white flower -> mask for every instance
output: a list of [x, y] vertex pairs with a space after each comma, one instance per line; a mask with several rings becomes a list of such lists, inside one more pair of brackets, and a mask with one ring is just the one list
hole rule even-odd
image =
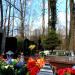
[[14, 62], [14, 59], [11, 59], [12, 62]]
[[10, 65], [11, 68], [13, 68], [13, 65]]
[[8, 69], [9, 65], [7, 65], [3, 67], [7, 68], [5, 69]]

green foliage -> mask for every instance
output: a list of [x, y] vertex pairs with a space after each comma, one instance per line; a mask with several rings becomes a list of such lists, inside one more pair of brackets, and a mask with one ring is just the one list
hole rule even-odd
[[40, 54], [43, 58], [45, 54], [46, 53], [42, 52]]
[[13, 65], [12, 65], [5, 64], [7, 63], [1, 60], [0, 61], [0, 75], [7, 75], [5, 74], [10, 75], [14, 75], [14, 72]]
[[59, 46], [61, 42], [59, 38], [57, 33], [53, 30], [51, 30], [48, 32], [48, 36], [44, 38], [43, 39], [42, 44], [43, 42], [43, 47], [44, 45], [45, 49], [49, 49], [53, 50], [54, 49], [58, 46]]
[[29, 75], [27, 74], [28, 72], [26, 65], [24, 65], [21, 67], [17, 67], [15, 63], [15, 65], [11, 64], [11, 65], [8, 64], [4, 61], [0, 59], [0, 75]]

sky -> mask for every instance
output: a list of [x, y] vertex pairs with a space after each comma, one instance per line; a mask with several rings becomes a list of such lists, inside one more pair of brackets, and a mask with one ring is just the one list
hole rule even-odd
[[[31, 14], [31, 22], [30, 22], [31, 24], [33, 20], [33, 26], [34, 24], [33, 29], [38, 28], [41, 24], [42, 26], [42, 0], [32, 0], [33, 2], [32, 1], [32, 6], [30, 14]], [[47, 0], [45, 1], [46, 3], [46, 7], [47, 5]], [[48, 12], [47, 9], [46, 12]], [[47, 15], [47, 14], [46, 13], [46, 15]]]
[[[57, 0], [57, 8], [56, 6], [57, 10], [57, 26], [55, 27], [60, 28], [61, 28], [61, 29], [66, 26], [66, 0]], [[39, 27], [41, 25], [42, 27], [42, 15], [41, 17], [42, 13], [42, 0], [33, 0], [32, 3], [32, 11], [31, 15], [33, 12], [37, 14], [34, 15], [34, 13], [31, 18], [31, 20], [34, 16], [34, 23], [33, 21], [34, 27], [34, 29]], [[48, 23], [48, 0], [45, 0], [45, 10], [46, 8], [45, 13], [45, 24], [47, 27]], [[68, 24], [70, 20], [69, 18], [70, 18], [69, 14], [70, 16], [69, 7], [69, 1], [68, 3]]]
[[[60, 29], [65, 33], [66, 27], [66, 0], [58, 0], [57, 5], [57, 29]], [[68, 1], [68, 27], [69, 29], [70, 21], [70, 12], [69, 7], [70, 9], [69, 4], [69, 0]], [[65, 35], [65, 34], [64, 34], [64, 35]]]
[[[27, 4], [26, 15], [26, 20], [25, 18], [26, 22], [25, 20], [26, 25], [30, 25], [30, 29], [32, 25], [32, 29], [31, 30], [37, 29], [38, 28], [42, 28], [42, 0], [27, 0]], [[66, 13], [65, 15], [66, 10], [65, 6], [66, 8], [66, 0], [57, 0], [57, 22], [56, 26], [58, 30], [59, 28], [64, 29], [62, 28], [66, 26], [66, 19], [65, 17]], [[45, 0], [45, 25], [47, 28], [48, 24], [48, 0]], [[16, 28], [19, 23], [19, 19], [16, 18], [15, 21], [15, 26]], [[17, 8], [19, 9], [20, 5], [19, 4], [19, 0], [16, 0], [16, 4], [15, 2]], [[14, 15], [18, 17], [19, 16], [19, 12], [16, 10], [15, 9], [16, 14]], [[69, 18], [70, 18], [69, 14], [70, 16], [70, 12], [68, 11], [68, 25], [70, 20]], [[5, 4], [3, 1], [3, 5], [4, 5], [3, 7], [5, 10], [6, 6], [5, 8]], [[69, 2], [68, 4], [68, 8], [69, 10]], [[12, 13], [11, 11], [11, 15], [12, 17]], [[13, 0], [12, 0], [12, 4], [13, 2]], [[4, 13], [5, 15], [5, 12]]]

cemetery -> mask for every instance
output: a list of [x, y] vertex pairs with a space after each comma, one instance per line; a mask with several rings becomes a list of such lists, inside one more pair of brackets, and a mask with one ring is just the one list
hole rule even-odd
[[0, 75], [75, 75], [75, 0], [0, 0]]

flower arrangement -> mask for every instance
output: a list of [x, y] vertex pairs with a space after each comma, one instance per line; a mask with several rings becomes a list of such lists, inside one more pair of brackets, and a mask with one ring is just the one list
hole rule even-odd
[[22, 65], [24, 66], [18, 67], [22, 64], [20, 63], [17, 67], [17, 65], [19, 62], [19, 58], [15, 59], [13, 59], [11, 60], [11, 64], [6, 62], [8, 61], [8, 60], [1, 57], [0, 58], [0, 75], [7, 75], [5, 74], [10, 75], [26, 75], [28, 71], [27, 70], [26, 64]]
[[57, 75], [75, 75], [75, 69], [71, 68], [62, 68], [64, 69], [60, 69], [57, 71]]
[[[0, 75], [6, 75], [7, 74], [7, 75], [36, 75], [40, 71], [40, 68], [42, 68], [45, 63], [45, 61], [44, 58], [39, 57], [39, 58], [35, 58], [35, 59], [31, 57], [29, 57], [28, 61], [27, 61], [27, 64], [24, 63], [24, 64], [22, 62], [20, 62], [20, 58], [17, 58], [17, 59], [11, 59], [11, 63], [7, 63], [8, 60], [7, 59], [5, 59], [3, 57], [0, 57]], [[25, 62], [25, 61], [24, 61]], [[23, 64], [23, 65], [22, 65]]]
[[7, 75], [5, 74], [10, 75], [14, 75], [14, 66], [12, 65], [7, 64], [3, 59], [0, 59], [0, 75]]
[[34, 59], [30, 57], [28, 61], [27, 66], [29, 73], [29, 75], [35, 75], [39, 72], [40, 68], [44, 65], [45, 62], [43, 58], [40, 58]]

